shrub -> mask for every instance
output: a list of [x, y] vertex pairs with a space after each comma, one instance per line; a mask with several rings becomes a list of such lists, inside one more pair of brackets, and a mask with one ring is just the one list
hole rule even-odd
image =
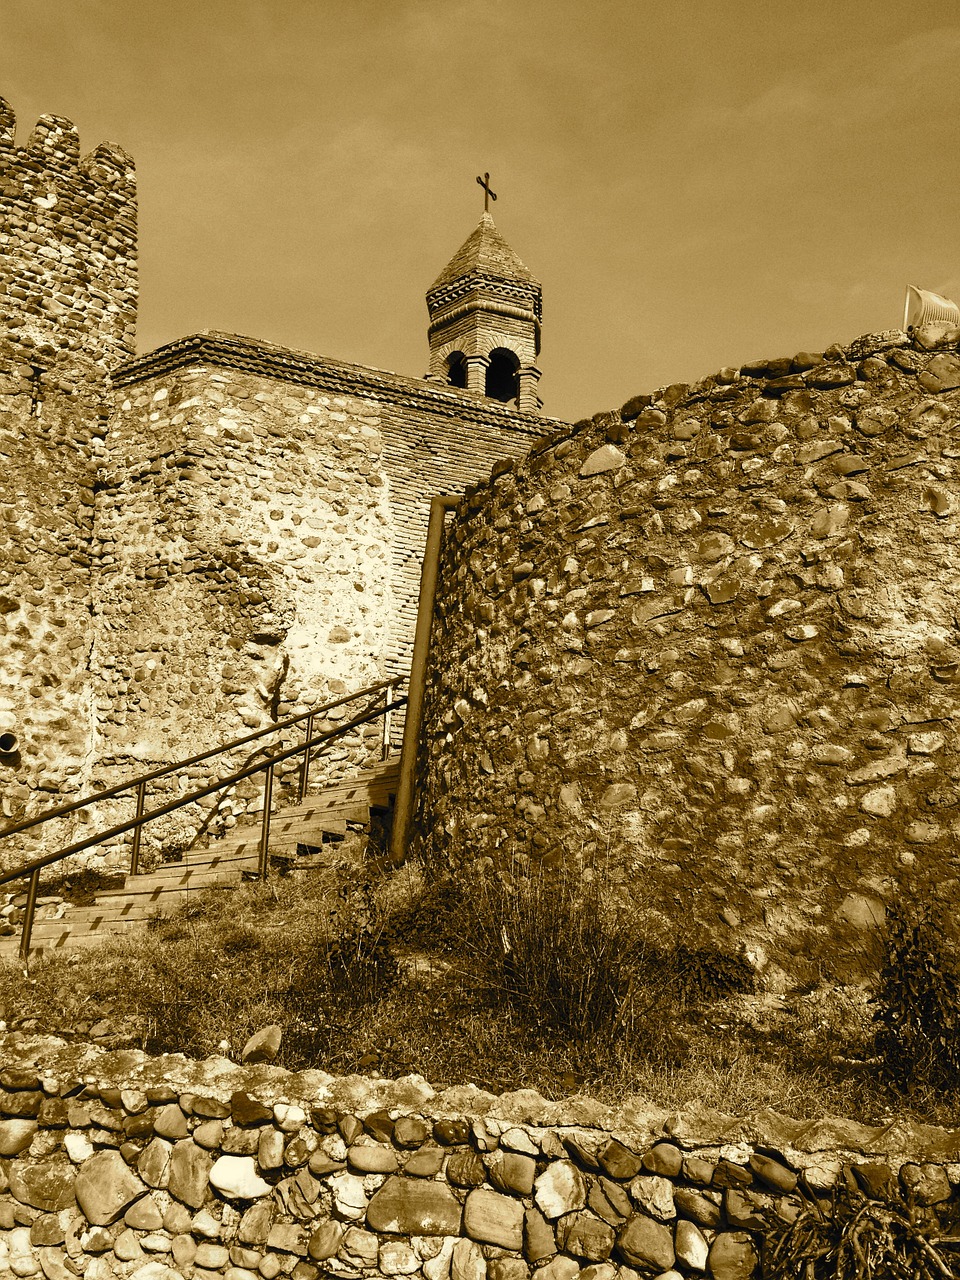
[[477, 978], [496, 1006], [511, 1008], [524, 1024], [560, 1032], [578, 1041], [629, 1029], [642, 1012], [641, 990], [649, 998], [652, 952], [645, 938], [639, 913], [631, 904], [611, 902], [596, 878], [578, 878], [573, 872], [535, 870], [514, 880], [477, 878], [464, 882], [461, 896], [462, 950]]
[[894, 905], [888, 914], [884, 945], [884, 960], [874, 1001], [875, 1047], [884, 1077], [894, 1086], [905, 1091], [928, 1086], [955, 1089], [960, 1075], [960, 981], [955, 950], [948, 942], [943, 920], [935, 905], [915, 902]]
[[908, 1280], [955, 1280], [960, 1274], [953, 1259], [941, 1248], [945, 1243], [956, 1248], [960, 1241], [944, 1239], [936, 1216], [893, 1190], [881, 1199], [864, 1196], [843, 1181], [830, 1201], [822, 1203], [810, 1195], [794, 1221], [788, 1224], [772, 1215], [763, 1243], [762, 1280], [867, 1280], [885, 1278]]

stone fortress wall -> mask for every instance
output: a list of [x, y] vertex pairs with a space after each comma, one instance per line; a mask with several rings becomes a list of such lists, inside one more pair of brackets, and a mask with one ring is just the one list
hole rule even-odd
[[[202, 334], [134, 358], [137, 298], [135, 181], [132, 163], [120, 148], [103, 144], [81, 162], [76, 128], [66, 119], [43, 117], [24, 148], [15, 147], [13, 111], [0, 99], [0, 441], [4, 522], [0, 545], [0, 732], [16, 736], [18, 750], [0, 753], [3, 816], [16, 819], [174, 759], [182, 758], [390, 675], [407, 673], [429, 500], [436, 492], [457, 493], [505, 452], [521, 456], [545, 430], [543, 420], [471, 393], [227, 335]], [[378, 729], [340, 742], [331, 756], [333, 767], [369, 762]], [[3, 847], [0, 865], [35, 851], [31, 837]], [[239, 812], [258, 801], [255, 779], [231, 802]], [[200, 767], [166, 789], [204, 784], [212, 777]], [[98, 816], [108, 822], [129, 816], [130, 802], [120, 801]], [[72, 823], [51, 837], [60, 840], [86, 834]]]
[[912, 880], [956, 900], [960, 823], [960, 770], [956, 726], [960, 710], [960, 502], [960, 332], [871, 335], [825, 352], [727, 369], [694, 385], [675, 385], [579, 424], [538, 446], [519, 464], [507, 460], [467, 493], [447, 524], [434, 626], [419, 775], [418, 853], [434, 867], [488, 860], [502, 871], [539, 862], [595, 869], [673, 930], [746, 954], [768, 985], [777, 989], [838, 974], [854, 977], [887, 901]]
[[9, 104], [0, 99], [0, 327], [6, 343], [18, 348], [25, 362], [36, 365], [40, 375], [61, 361], [91, 360], [104, 369], [134, 351], [137, 299], [136, 187], [133, 160], [119, 147], [103, 143], [81, 160], [78, 131], [70, 121], [51, 115], [42, 116], [22, 149], [15, 146], [15, 115]]
[[16, 750], [0, 755], [3, 816], [22, 814], [25, 803], [47, 803], [60, 789], [78, 786], [90, 750], [93, 712], [88, 666], [92, 646], [91, 549], [93, 533], [97, 452], [104, 447], [104, 394], [106, 366], [132, 353], [137, 294], [135, 177], [131, 159], [119, 148], [103, 144], [81, 160], [77, 131], [70, 122], [55, 116], [42, 116], [23, 148], [14, 144], [14, 112], [0, 99], [0, 430], [2, 529], [0, 533], [0, 730], [16, 740]]
[[812, 1201], [824, 1203], [844, 1183], [878, 1199], [900, 1188], [949, 1236], [960, 1212], [960, 1133], [901, 1121], [874, 1127], [834, 1118], [802, 1122], [768, 1109], [752, 1117], [670, 1114], [635, 1099], [614, 1110], [581, 1095], [552, 1103], [529, 1089], [496, 1097], [469, 1085], [437, 1092], [417, 1075], [394, 1081], [235, 1065], [224, 1058], [195, 1062], [8, 1037], [0, 1062], [0, 1271], [23, 1277], [160, 1280], [258, 1280], [409, 1276], [425, 1280], [679, 1280], [680, 1274], [751, 1280], [764, 1240]]

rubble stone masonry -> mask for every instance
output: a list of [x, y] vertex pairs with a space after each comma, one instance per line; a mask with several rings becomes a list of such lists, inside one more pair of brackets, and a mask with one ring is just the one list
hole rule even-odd
[[950, 1234], [958, 1213], [960, 1133], [902, 1121], [876, 1126], [833, 1118], [804, 1122], [768, 1109], [752, 1117], [666, 1113], [637, 1098], [614, 1110], [581, 1095], [550, 1103], [531, 1089], [495, 1096], [468, 1085], [437, 1092], [420, 1076], [391, 1080], [236, 1065], [223, 1058], [198, 1062], [84, 1048], [12, 1034], [0, 1051], [0, 1272], [22, 1278], [120, 1280], [258, 1280], [411, 1276], [421, 1280], [680, 1280], [680, 1274], [746, 1280], [755, 1275], [765, 1240], [812, 1202], [828, 1208], [832, 1191], [845, 1184], [879, 1199], [898, 1189], [920, 1207], [932, 1231]]
[[755, 363], [637, 398], [537, 446], [519, 465], [507, 460], [468, 493], [448, 521], [434, 629], [419, 775], [420, 818], [416, 851], [435, 866], [487, 861], [501, 869], [544, 862], [593, 869], [690, 938], [745, 952], [769, 987], [781, 988], [835, 974], [849, 981], [868, 962], [873, 928], [902, 886], [917, 882], [954, 901], [960, 828], [960, 498], [960, 331], [874, 334], [830, 351]]
[[[0, 734], [15, 750], [0, 750], [0, 802], [5, 818], [14, 820], [205, 749], [408, 668], [429, 499], [436, 493], [458, 493], [505, 452], [520, 456], [543, 434], [544, 422], [472, 393], [228, 335], [201, 334], [134, 358], [137, 287], [135, 176], [131, 159], [118, 147], [104, 143], [82, 160], [76, 127], [60, 117], [42, 116], [24, 147], [15, 146], [13, 111], [0, 99], [0, 634]], [[2, 844], [2, 867], [89, 832], [80, 819]], [[341, 739], [316, 774], [369, 762], [375, 730]], [[97, 826], [133, 816], [130, 798], [102, 807]], [[154, 795], [213, 780], [201, 767], [176, 782], [158, 783]], [[259, 788], [251, 782], [230, 802], [242, 812]], [[104, 847], [83, 860], [96, 863], [122, 854]]]
[[15, 117], [10, 105], [0, 98], [0, 329], [6, 342], [17, 347], [22, 358], [42, 370], [83, 356], [105, 368], [134, 351], [137, 298], [136, 204], [135, 172], [131, 158], [118, 146], [103, 143], [81, 160], [78, 131], [70, 121], [49, 114], [40, 118], [23, 149], [14, 144]]

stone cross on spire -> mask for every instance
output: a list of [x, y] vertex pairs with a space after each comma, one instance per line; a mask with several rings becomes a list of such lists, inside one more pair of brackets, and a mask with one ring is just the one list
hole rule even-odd
[[490, 174], [487, 172], [481, 177], [477, 175], [476, 182], [484, 188], [484, 211], [488, 213], [489, 205], [489, 199], [496, 201], [497, 196], [489, 185]]

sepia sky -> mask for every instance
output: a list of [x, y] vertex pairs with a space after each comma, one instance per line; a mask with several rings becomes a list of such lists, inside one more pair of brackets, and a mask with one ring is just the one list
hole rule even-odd
[[633, 394], [759, 357], [789, 355], [899, 324], [907, 282], [960, 298], [960, 3], [901, 0], [802, 0], [785, 6], [764, 0], [292, 0], [0, 0], [0, 92], [17, 112], [20, 143], [43, 111], [76, 121], [85, 153], [103, 140], [121, 143], [136, 159], [140, 202], [141, 290], [140, 351], [204, 328], [216, 328], [420, 377], [427, 368], [425, 290], [477, 223], [484, 204], [474, 176], [488, 169], [499, 198], [492, 210], [501, 232], [544, 285], [543, 390], [546, 413], [571, 420], [617, 406]]

